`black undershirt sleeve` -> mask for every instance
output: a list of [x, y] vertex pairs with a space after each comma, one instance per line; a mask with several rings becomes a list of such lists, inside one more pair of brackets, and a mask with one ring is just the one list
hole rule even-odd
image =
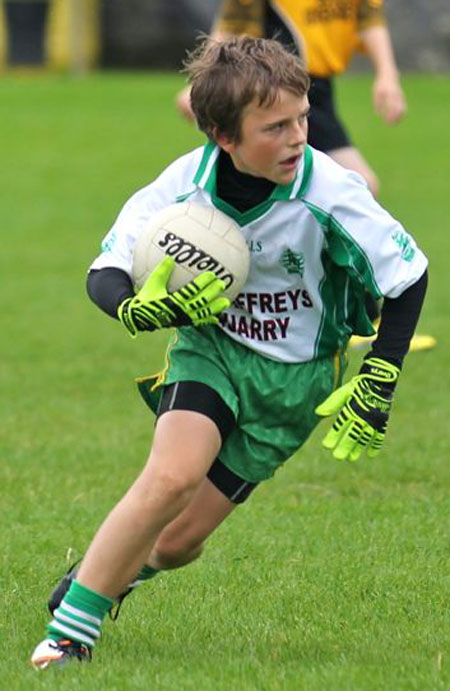
[[400, 367], [408, 351], [410, 341], [414, 333], [419, 317], [428, 284], [428, 273], [426, 270], [421, 278], [395, 299], [386, 297], [381, 311], [381, 319], [377, 337], [373, 344], [372, 349], [367, 357], [378, 357], [386, 360]]
[[86, 286], [88, 294], [92, 301], [103, 311], [114, 318], [118, 318], [117, 311], [120, 304], [127, 298], [135, 295], [131, 279], [127, 273], [121, 269], [110, 267], [106, 267], [98, 270], [92, 270], [88, 273]]

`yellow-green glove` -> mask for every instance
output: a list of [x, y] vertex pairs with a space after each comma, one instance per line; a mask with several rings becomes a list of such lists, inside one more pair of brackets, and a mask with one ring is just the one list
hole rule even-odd
[[178, 290], [172, 293], [167, 292], [167, 284], [175, 265], [174, 258], [169, 256], [164, 258], [152, 272], [139, 292], [134, 297], [125, 299], [118, 308], [118, 316], [133, 338], [141, 331], [152, 331], [158, 329], [185, 326], [196, 326], [219, 323], [216, 315], [231, 305], [228, 298], [218, 296], [225, 290], [225, 284], [212, 271], [204, 272]]
[[339, 413], [333, 425], [322, 442], [324, 447], [333, 451], [333, 456], [339, 460], [356, 461], [365, 448], [369, 457], [373, 457], [378, 454], [384, 439], [395, 386], [400, 370], [392, 364], [380, 358], [370, 358], [364, 361], [359, 374], [331, 394], [315, 411], [319, 416], [327, 416]]

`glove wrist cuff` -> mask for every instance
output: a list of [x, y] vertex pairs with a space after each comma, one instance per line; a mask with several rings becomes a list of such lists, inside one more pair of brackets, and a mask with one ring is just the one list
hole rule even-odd
[[383, 359], [374, 357], [369, 357], [364, 361], [359, 373], [361, 375], [370, 378], [372, 382], [381, 387], [393, 390], [397, 383], [400, 370], [397, 366]]
[[137, 335], [138, 330], [132, 316], [132, 312], [130, 308], [131, 304], [133, 298], [126, 298], [120, 305], [118, 309], [118, 317], [121, 322], [125, 327], [134, 339]]

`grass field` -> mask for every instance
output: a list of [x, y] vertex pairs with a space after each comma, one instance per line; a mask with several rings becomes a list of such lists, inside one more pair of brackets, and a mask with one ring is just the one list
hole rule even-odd
[[[439, 340], [436, 351], [409, 356], [400, 382], [385, 449], [376, 461], [339, 465], [319, 444], [325, 424], [296, 456], [213, 536], [203, 558], [188, 568], [159, 577], [127, 601], [116, 625], [107, 622], [92, 664], [39, 675], [29, 666], [28, 657], [45, 630], [47, 594], [71, 558], [82, 554], [98, 524], [134, 478], [147, 452], [153, 421], [136, 394], [132, 377], [159, 370], [165, 339], [158, 335], [133, 342], [115, 322], [102, 315], [85, 297], [85, 271], [124, 200], [179, 154], [201, 143], [202, 137], [174, 113], [173, 97], [182, 80], [173, 75], [107, 74], [76, 81], [65, 77], [6, 76], [0, 83], [2, 234], [0, 261], [2, 293], [0, 486], [2, 494], [0, 619], [1, 633], [0, 687], [9, 691], [37, 690], [156, 691], [437, 691], [450, 688], [450, 563], [449, 313], [449, 135], [450, 85], [447, 77], [406, 76], [404, 82], [410, 104], [410, 116], [399, 128], [387, 129], [369, 110], [370, 82], [364, 75], [347, 78], [340, 84], [341, 109], [357, 141], [382, 178], [382, 202], [412, 231], [430, 258], [431, 283], [420, 326]], [[357, 368], [361, 353], [351, 355], [350, 374]]]

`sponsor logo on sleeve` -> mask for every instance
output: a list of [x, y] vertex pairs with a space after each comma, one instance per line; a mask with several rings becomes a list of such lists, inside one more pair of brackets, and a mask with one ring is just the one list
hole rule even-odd
[[101, 246], [102, 252], [108, 252], [112, 251], [113, 247], [116, 243], [117, 235], [116, 231], [110, 231], [104, 239]]
[[401, 258], [406, 262], [411, 262], [415, 255], [416, 251], [412, 244], [412, 238], [405, 232], [400, 230], [396, 230], [391, 236], [394, 241], [401, 251]]

